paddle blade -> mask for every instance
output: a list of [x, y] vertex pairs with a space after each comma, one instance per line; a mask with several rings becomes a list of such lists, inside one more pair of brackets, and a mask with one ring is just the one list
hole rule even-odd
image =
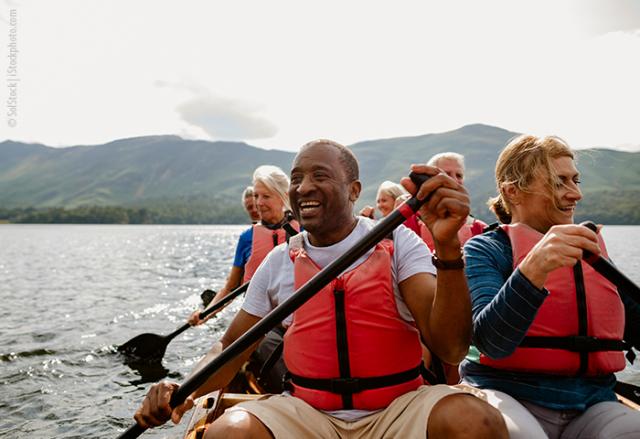
[[630, 400], [636, 404], [640, 404], [640, 386], [630, 383], [618, 381], [616, 382], [615, 391], [616, 393]]
[[203, 308], [206, 308], [216, 295], [216, 291], [208, 289], [202, 292], [200, 296], [202, 300], [203, 304]]
[[161, 360], [165, 353], [168, 342], [165, 336], [149, 333], [145, 333], [135, 337], [117, 348], [120, 353], [127, 356], [151, 361], [155, 360], [157, 361]]

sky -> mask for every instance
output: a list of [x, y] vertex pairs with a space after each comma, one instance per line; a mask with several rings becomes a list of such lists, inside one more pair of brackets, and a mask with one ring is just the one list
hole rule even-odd
[[280, 1], [74, 0], [38, 1], [0, 0], [0, 56], [0, 73], [6, 78], [0, 92], [4, 116], [0, 122], [0, 141], [7, 139], [58, 146], [103, 143], [122, 138], [171, 133], [190, 139], [245, 141], [255, 146], [294, 151], [307, 141], [326, 137], [347, 144], [365, 140], [449, 131], [471, 123], [483, 123], [515, 131], [539, 135], [554, 134], [563, 137], [575, 148], [601, 146], [640, 151], [640, 0], [432, 1]]

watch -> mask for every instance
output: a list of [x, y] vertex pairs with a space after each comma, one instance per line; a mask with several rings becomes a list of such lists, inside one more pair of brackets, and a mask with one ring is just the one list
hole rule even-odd
[[464, 269], [465, 265], [462, 255], [458, 258], [454, 260], [445, 260], [439, 259], [434, 253], [432, 256], [432, 262], [434, 266], [438, 269], [445, 270], [453, 270]]

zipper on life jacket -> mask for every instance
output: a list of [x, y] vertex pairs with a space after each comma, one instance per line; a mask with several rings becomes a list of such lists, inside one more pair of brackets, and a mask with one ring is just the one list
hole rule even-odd
[[[344, 284], [342, 278], [335, 278], [333, 293], [334, 297], [336, 330], [336, 341], [338, 357], [340, 377], [342, 379], [347, 379], [351, 378], [346, 324], [345, 297]], [[344, 409], [353, 409], [353, 402], [352, 393], [345, 392], [341, 394]]]
[[[582, 264], [579, 260], [573, 268], [574, 279], [575, 283], [578, 318], [578, 336], [587, 337], [588, 335], [588, 321], [586, 295], [582, 266]], [[589, 353], [585, 351], [579, 352], [580, 360], [580, 365], [578, 375], [584, 375], [588, 368]]]
[[278, 242], [278, 235], [277, 231], [273, 231], [272, 236], [274, 249], [279, 243]]

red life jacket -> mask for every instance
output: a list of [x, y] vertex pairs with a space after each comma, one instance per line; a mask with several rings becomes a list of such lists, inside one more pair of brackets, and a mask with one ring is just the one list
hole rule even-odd
[[[483, 233], [484, 228], [486, 224], [479, 220], [473, 219], [471, 223], [467, 223], [462, 226], [458, 232], [458, 237], [461, 246], [472, 237]], [[434, 251], [435, 247], [433, 238], [429, 230], [423, 222], [419, 221], [420, 228], [420, 232], [419, 234], [432, 252]]]
[[[272, 230], [260, 224], [253, 225], [252, 245], [250, 257], [244, 267], [243, 284], [250, 280], [260, 264], [271, 250], [280, 244], [286, 241], [287, 235], [283, 228]], [[295, 229], [299, 231], [299, 225], [294, 219], [288, 223]]]
[[[582, 261], [574, 267], [564, 267], [553, 271], [548, 276], [544, 286], [549, 292], [520, 346], [509, 357], [493, 360], [481, 353], [480, 363], [496, 368], [515, 371], [573, 376], [578, 375], [595, 376], [608, 374], [621, 370], [625, 367], [623, 338], [625, 321], [624, 306], [618, 294], [616, 287], [595, 271], [590, 265]], [[513, 251], [513, 264], [514, 270], [544, 235], [524, 224], [502, 225], [510, 239]], [[598, 235], [602, 255], [606, 257], [606, 250], [602, 238]]]
[[[359, 266], [335, 279], [294, 313], [292, 323], [284, 337], [284, 360], [291, 376], [292, 394], [302, 399], [317, 409], [326, 410], [350, 409], [377, 410], [385, 407], [397, 397], [417, 388], [425, 382], [420, 375], [421, 351], [418, 331], [413, 324], [402, 319], [398, 312], [393, 288], [391, 269], [393, 246], [392, 241], [386, 240], [379, 244], [368, 258]], [[301, 245], [302, 235], [289, 242], [291, 256], [294, 263], [295, 289], [299, 288], [321, 270], [308, 256]]]

